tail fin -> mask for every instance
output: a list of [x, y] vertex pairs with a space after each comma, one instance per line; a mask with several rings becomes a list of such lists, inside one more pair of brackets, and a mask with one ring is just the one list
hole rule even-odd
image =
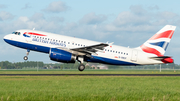
[[167, 25], [164, 27], [152, 37], [148, 40], [142, 45], [140, 47], [144, 52], [154, 54], [158, 56], [163, 56], [167, 48], [169, 43], [176, 28], [176, 26], [168, 25]]

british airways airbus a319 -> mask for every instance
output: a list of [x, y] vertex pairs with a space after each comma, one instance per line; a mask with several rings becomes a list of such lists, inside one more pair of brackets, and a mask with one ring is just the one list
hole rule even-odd
[[31, 50], [44, 53], [49, 54], [49, 57], [51, 60], [66, 63], [75, 63], [76, 59], [80, 63], [79, 68], [78, 66], [79, 71], [83, 71], [85, 69], [85, 65], [83, 63], [84, 61], [89, 62], [108, 64], [115, 65], [147, 65], [154, 64], [173, 63], [173, 59], [172, 58], [168, 56], [164, 56], [164, 54], [167, 48], [173, 34], [177, 26], [167, 25], [164, 27], [142, 45], [136, 48], [130, 48], [114, 45], [108, 43], [104, 43], [92, 41], [84, 39], [77, 38], [66, 36], [50, 33], [40, 31], [32, 30], [18, 30], [4, 37], [4, 41], [14, 46], [25, 49], [27, 50], [27, 54], [24, 58], [24, 60], [28, 60], [28, 56], [30, 51]]

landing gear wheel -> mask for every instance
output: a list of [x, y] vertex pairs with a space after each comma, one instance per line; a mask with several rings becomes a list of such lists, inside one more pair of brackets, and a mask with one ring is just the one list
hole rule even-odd
[[24, 60], [28, 60], [28, 57], [26, 56], [24, 56]]
[[80, 64], [78, 68], [80, 70], [78, 71], [83, 71], [85, 69], [85, 65], [84, 64]]

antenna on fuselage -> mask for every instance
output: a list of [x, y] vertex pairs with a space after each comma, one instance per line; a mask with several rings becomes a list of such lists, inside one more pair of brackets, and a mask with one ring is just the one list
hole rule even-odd
[[35, 28], [32, 29], [35, 30]]
[[111, 43], [108, 44], [111, 45], [115, 42], [111, 42]]

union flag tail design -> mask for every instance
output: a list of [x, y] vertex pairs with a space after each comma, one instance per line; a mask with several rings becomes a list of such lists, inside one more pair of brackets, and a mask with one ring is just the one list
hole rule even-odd
[[163, 56], [167, 48], [169, 43], [176, 28], [176, 26], [168, 25], [167, 25], [164, 27], [158, 32], [148, 40], [142, 45], [140, 47], [144, 52], [154, 54], [158, 56]]

